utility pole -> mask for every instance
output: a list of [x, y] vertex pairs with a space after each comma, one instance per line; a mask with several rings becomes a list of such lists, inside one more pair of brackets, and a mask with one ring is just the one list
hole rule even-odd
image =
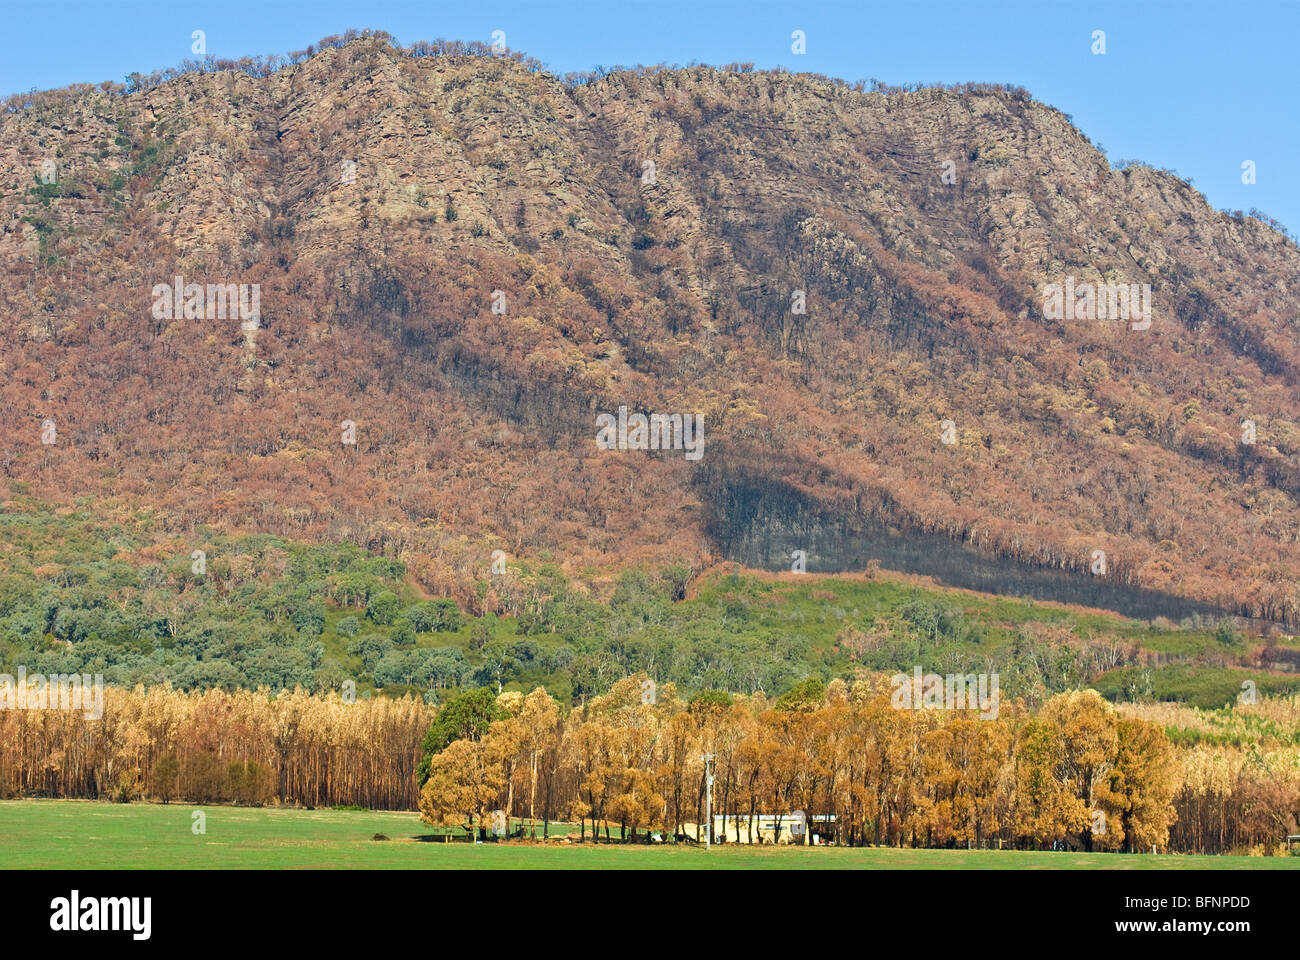
[[704, 754], [703, 758], [705, 765], [706, 809], [706, 852], [711, 850], [712, 819], [711, 810], [711, 794], [713, 779], [711, 765], [715, 756], [711, 754]]

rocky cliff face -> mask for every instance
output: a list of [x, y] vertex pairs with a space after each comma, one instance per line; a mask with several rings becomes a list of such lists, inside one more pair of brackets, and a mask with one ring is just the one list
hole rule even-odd
[[[1263, 617], [1300, 618], [1299, 250], [1259, 220], [1217, 212], [1177, 176], [1138, 166], [1116, 171], [1063, 114], [1018, 92], [985, 88], [870, 93], [814, 76], [689, 69], [617, 73], [568, 84], [504, 57], [410, 55], [365, 38], [259, 78], [235, 71], [188, 75], [130, 94], [89, 88], [41, 96], [0, 116], [0, 394], [6, 410], [0, 464], [7, 476], [52, 499], [155, 514], [160, 528], [185, 537], [199, 524], [351, 539], [404, 554], [430, 587], [463, 591], [484, 574], [491, 549], [563, 563], [577, 575], [624, 563], [704, 563], [779, 530], [781, 542], [831, 544], [867, 529], [938, 535], [995, 562], [1047, 567], [1098, 585], [1161, 591]], [[705, 455], [597, 448], [595, 417], [622, 407], [646, 413], [704, 414]], [[251, 331], [236, 317], [156, 317], [154, 288], [179, 276], [187, 283], [258, 285], [261, 309]], [[1147, 285], [1152, 324], [1043, 309], [1048, 285]]]

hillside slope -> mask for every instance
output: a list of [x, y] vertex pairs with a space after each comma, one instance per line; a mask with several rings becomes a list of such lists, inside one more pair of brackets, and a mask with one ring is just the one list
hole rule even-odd
[[[468, 597], [497, 547], [590, 577], [613, 566], [709, 562], [723, 556], [782, 565], [801, 544], [822, 570], [864, 565], [882, 538], [934, 535], [999, 570], [1019, 563], [1081, 582], [1100, 606], [1119, 589], [1139, 588], [1292, 623], [1300, 618], [1300, 387], [1300, 250], [1258, 219], [1218, 213], [1177, 176], [1135, 165], [1116, 171], [1063, 114], [1016, 91], [979, 87], [872, 93], [819, 77], [700, 68], [621, 72], [566, 82], [508, 57], [417, 55], [366, 37], [257, 77], [236, 71], [190, 73], [128, 93], [111, 85], [29, 96], [0, 115], [0, 351], [0, 471], [36, 496], [68, 504], [84, 496], [155, 510], [171, 535], [208, 523], [219, 529], [349, 541], [402, 557], [428, 589]], [[596, 415], [629, 411], [704, 415], [704, 455], [597, 449]], [[1152, 325], [1045, 316], [1044, 288], [1067, 280], [1151, 285]], [[236, 318], [158, 318], [155, 287], [179, 276], [198, 284], [258, 284], [261, 313], [253, 330]], [[356, 424], [356, 445], [342, 443], [344, 420]]]

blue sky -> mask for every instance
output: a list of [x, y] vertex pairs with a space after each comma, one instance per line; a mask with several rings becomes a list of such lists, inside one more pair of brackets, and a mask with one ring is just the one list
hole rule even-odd
[[[874, 77], [889, 83], [985, 81], [1015, 83], [1068, 114], [1112, 159], [1135, 159], [1188, 176], [1216, 208], [1259, 208], [1300, 234], [1300, 121], [1295, 64], [1300, 43], [1299, 0], [1129, 0], [1122, 2], [1055, 0], [913, 0], [826, 2], [631, 0], [438, 3], [434, 0], [155, 2], [143, 0], [1, 0], [6, 12], [0, 42], [0, 95], [79, 82], [120, 81], [131, 71], [149, 72], [191, 58], [192, 31], [205, 30], [207, 52], [219, 58], [288, 52], [349, 28], [383, 28], [403, 42], [441, 38], [491, 42], [494, 30], [505, 31], [507, 44], [562, 72], [618, 64], [753, 61], [760, 69], [779, 65], [853, 80]], [[806, 54], [791, 53], [791, 33], [798, 28], [806, 33]], [[1256, 184], [1242, 184], [1242, 162], [1255, 162]], [[1094, 30], [1105, 30], [1106, 54], [1092, 53]]]

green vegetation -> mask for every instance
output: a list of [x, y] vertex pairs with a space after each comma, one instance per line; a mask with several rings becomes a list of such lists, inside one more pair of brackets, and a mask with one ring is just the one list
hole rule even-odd
[[352, 680], [360, 693], [424, 693], [434, 700], [460, 688], [546, 689], [563, 702], [603, 693], [619, 678], [641, 671], [685, 691], [790, 693], [803, 682], [850, 678], [860, 671], [910, 671], [915, 665], [942, 673], [999, 673], [1002, 695], [1037, 704], [1056, 692], [1094, 683], [1111, 699], [1158, 698], [1214, 707], [1231, 700], [1245, 679], [1254, 678], [1260, 695], [1296, 692], [1300, 678], [1244, 669], [1249, 643], [1224, 624], [1189, 622], [1178, 628], [1035, 602], [921, 587], [892, 578], [785, 578], [724, 574], [690, 581], [690, 570], [678, 564], [653, 572], [626, 570], [604, 597], [594, 596], [552, 562], [516, 562], [503, 576], [522, 600], [517, 616], [467, 616], [448, 598], [429, 599], [408, 579], [406, 564], [347, 545], [291, 542], [267, 535], [231, 537], [200, 530], [184, 541], [164, 541], [145, 515], [110, 522], [86, 512], [58, 511], [31, 499], [15, 483], [0, 528], [0, 670], [52, 673], [93, 672], [118, 685], [169, 683], [181, 689], [256, 687], [336, 690]]
[[1110, 700], [1156, 700], [1181, 702], [1196, 707], [1211, 709], [1234, 705], [1246, 689], [1243, 684], [1253, 684], [1255, 697], [1293, 695], [1300, 684], [1295, 676], [1278, 676], [1251, 670], [1201, 665], [1174, 664], [1160, 669], [1129, 667], [1112, 671], [1094, 679], [1091, 685]]
[[[459, 869], [795, 869], [818, 868], [859, 869], [1272, 869], [1300, 867], [1300, 857], [1257, 857], [1100, 854], [871, 848], [715, 847], [710, 853], [694, 845], [665, 847], [579, 844], [473, 844], [442, 842], [438, 831], [420, 822], [415, 814], [348, 811], [204, 807], [206, 834], [194, 834], [193, 810], [190, 806], [118, 805], [81, 801], [0, 801], [0, 834], [5, 837], [6, 865], [11, 868], [68, 869], [332, 868]], [[552, 836], [569, 833], [567, 826], [551, 824]], [[373, 840], [378, 833], [391, 840]]]
[[431, 759], [457, 740], [479, 740], [488, 730], [492, 722], [505, 719], [509, 714], [497, 703], [497, 697], [487, 687], [461, 693], [450, 698], [439, 711], [422, 741], [421, 746], [424, 755], [417, 770], [417, 781], [422, 786], [428, 778]]

